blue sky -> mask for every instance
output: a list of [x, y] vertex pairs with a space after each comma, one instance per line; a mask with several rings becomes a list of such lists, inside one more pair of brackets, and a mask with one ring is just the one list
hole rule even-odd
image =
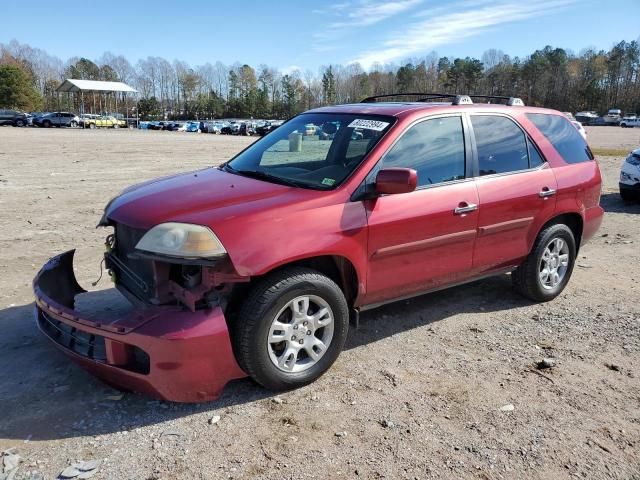
[[640, 36], [640, 0], [457, 0], [449, 1], [417, 0], [253, 1], [196, 1], [184, 2], [157, 0], [150, 2], [112, 0], [81, 3], [32, 0], [28, 2], [2, 2], [0, 13], [0, 42], [5, 43], [13, 39], [38, 47], [65, 60], [73, 55], [96, 59], [106, 51], [124, 55], [133, 63], [148, 56], [161, 56], [169, 60], [180, 59], [194, 65], [220, 60], [228, 65], [237, 61], [255, 66], [264, 63], [286, 70], [296, 67], [316, 71], [322, 65], [358, 61], [367, 69], [373, 62], [398, 63], [407, 58], [423, 56], [434, 50], [440, 55], [480, 57], [488, 48], [497, 48], [512, 56], [524, 56], [548, 44], [578, 51], [586, 46], [607, 49], [620, 40], [637, 40]]

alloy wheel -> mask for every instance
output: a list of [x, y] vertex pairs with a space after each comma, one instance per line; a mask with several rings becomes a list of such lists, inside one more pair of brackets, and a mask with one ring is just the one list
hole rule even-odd
[[569, 248], [567, 242], [557, 236], [549, 242], [543, 252], [539, 265], [539, 279], [543, 288], [550, 290], [556, 288], [563, 280], [566, 274], [569, 264]]
[[270, 359], [279, 370], [289, 373], [295, 373], [305, 371], [317, 363], [327, 351], [332, 341], [334, 330], [334, 316], [331, 308], [327, 302], [319, 296], [311, 295], [303, 295], [290, 300], [277, 314], [270, 325], [267, 341], [267, 346]]

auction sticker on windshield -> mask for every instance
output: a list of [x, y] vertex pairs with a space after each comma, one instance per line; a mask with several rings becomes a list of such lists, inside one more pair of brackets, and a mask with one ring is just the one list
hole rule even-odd
[[375, 120], [359, 119], [354, 119], [347, 127], [354, 128], [359, 128], [377, 131], [381, 131], [385, 129], [389, 124], [389, 122], [379, 121]]

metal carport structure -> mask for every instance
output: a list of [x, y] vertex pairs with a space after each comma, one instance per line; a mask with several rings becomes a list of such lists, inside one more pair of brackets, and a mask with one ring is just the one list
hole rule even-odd
[[[57, 93], [80, 94], [81, 104], [81, 115], [85, 113], [84, 102], [84, 94], [89, 93], [93, 94], [93, 108], [94, 114], [96, 109], [95, 98], [95, 94], [98, 93], [104, 95], [108, 93], [114, 94], [115, 100], [115, 107], [117, 112], [118, 94], [123, 94], [126, 109], [127, 105], [127, 93], [136, 95], [139, 92], [125, 83], [121, 82], [102, 81], [75, 79], [65, 79], [63, 83], [55, 89]], [[136, 128], [138, 125], [139, 119], [136, 101]], [[126, 118], [129, 119], [127, 107], [127, 114]], [[105, 104], [107, 103], [105, 96]]]

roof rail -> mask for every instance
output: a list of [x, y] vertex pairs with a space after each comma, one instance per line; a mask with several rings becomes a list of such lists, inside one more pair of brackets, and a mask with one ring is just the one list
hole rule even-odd
[[488, 100], [488, 104], [492, 100], [497, 100], [506, 101], [506, 104], [510, 106], [525, 106], [524, 102], [520, 98], [507, 96], [470, 94], [466, 95], [457, 94], [435, 93], [424, 93], [408, 92], [406, 93], [398, 93], [378, 95], [368, 97], [362, 100], [361, 103], [375, 103], [380, 99], [395, 97], [400, 97], [407, 96], [418, 97], [417, 102], [428, 102], [439, 99], [444, 99], [448, 98], [452, 99], [452, 104], [456, 105], [473, 104], [472, 99], [479, 98]]

